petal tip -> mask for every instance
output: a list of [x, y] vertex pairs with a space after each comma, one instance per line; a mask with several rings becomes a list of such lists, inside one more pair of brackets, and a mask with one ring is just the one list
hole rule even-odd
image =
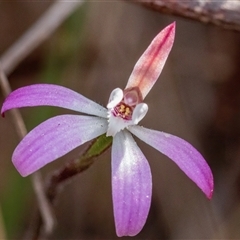
[[172, 22], [170, 25], [169, 23], [169, 27], [171, 27], [175, 29], [176, 25], [176, 21]]
[[23, 177], [26, 177], [30, 175], [30, 174], [24, 172], [20, 172], [18, 169], [19, 174]]
[[140, 233], [140, 232], [142, 229], [141, 227], [140, 231], [138, 228], [136, 231], [128, 231], [130, 232], [121, 231], [120, 229], [116, 229], [116, 234], [118, 237], [122, 237], [127, 236], [133, 237]]
[[176, 23], [174, 20], [174, 22], [168, 25], [165, 29], [168, 31], [169, 31], [169, 35], [172, 36], [172, 41], [174, 41], [175, 35]]
[[210, 192], [207, 196], [207, 197], [210, 201], [212, 199], [213, 195], [213, 190], [212, 188]]
[[213, 195], [214, 188], [214, 184], [212, 180], [211, 185], [211, 187], [209, 192], [207, 194], [206, 192], [206, 196], [210, 201], [212, 199]]
[[176, 27], [176, 21], [173, 22], [166, 27], [167, 28], [171, 28], [169, 29], [174, 31]]
[[210, 176], [205, 178], [205, 183], [204, 185], [200, 185], [195, 182], [198, 186], [203, 192], [209, 201], [210, 200], [211, 200], [213, 196], [214, 188], [214, 182], [212, 173], [209, 167], [209, 170]]
[[17, 159], [12, 159], [12, 162], [14, 166], [18, 172], [22, 177], [26, 177], [31, 174], [30, 172], [26, 171], [26, 168], [21, 164], [17, 161], [15, 160]]
[[1, 109], [1, 116], [4, 117], [5, 117], [5, 113], [6, 111], [5, 106], [5, 102], [4, 102]]

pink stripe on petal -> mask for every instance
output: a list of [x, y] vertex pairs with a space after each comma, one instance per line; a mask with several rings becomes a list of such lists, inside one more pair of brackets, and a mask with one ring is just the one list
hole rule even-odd
[[128, 131], [124, 130], [116, 134], [113, 139], [112, 154], [112, 187], [113, 203], [116, 231], [118, 236], [134, 236], [140, 232], [146, 221], [149, 212], [152, 192], [152, 178], [150, 168], [148, 162], [131, 135]]
[[36, 171], [45, 165], [53, 161], [69, 152], [84, 143], [93, 139], [107, 131], [107, 121], [102, 118], [89, 116], [69, 115], [61, 115], [49, 119], [39, 125], [27, 134], [23, 140], [18, 145], [13, 153], [12, 160], [16, 168], [22, 176], [26, 176]]
[[138, 87], [142, 95], [143, 99], [144, 99], [153, 86], [157, 80], [164, 66], [173, 44], [175, 35], [175, 22], [174, 22], [161, 31], [153, 40], [149, 46], [137, 62], [131, 74], [127, 84], [126, 88]]
[[179, 167], [191, 180], [195, 182], [200, 189], [204, 192], [209, 199], [211, 199], [213, 192], [213, 176], [210, 168], [205, 160], [199, 152], [190, 144], [184, 140], [178, 137], [166, 133], [148, 129], [138, 126], [133, 126], [128, 128], [130, 132], [131, 132], [143, 141], [167, 156], [176, 163]]
[[38, 106], [53, 106], [60, 107], [76, 111], [93, 115], [106, 118], [107, 116], [107, 110], [103, 107], [89, 99], [70, 89], [58, 85], [48, 84], [36, 84], [17, 89], [8, 95], [4, 102], [1, 110], [1, 114], [5, 113], [4, 112], [13, 108], [29, 107]]

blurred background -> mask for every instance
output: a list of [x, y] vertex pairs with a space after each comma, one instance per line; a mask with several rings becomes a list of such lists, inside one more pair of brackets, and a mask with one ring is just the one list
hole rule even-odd
[[[153, 199], [147, 222], [141, 233], [131, 239], [240, 239], [240, 68], [240, 33], [201, 23], [155, 12], [138, 5], [122, 1], [103, 2], [89, 1], [74, 12], [55, 33], [30, 54], [9, 76], [12, 89], [35, 83], [55, 83], [68, 87], [105, 106], [112, 90], [117, 87], [124, 88], [134, 65], [156, 34], [166, 26], [176, 20], [177, 29], [175, 43], [162, 73], [158, 81], [147, 97], [145, 102], [149, 105], [149, 111], [146, 117], [142, 120], [141, 125], [176, 135], [188, 141], [202, 153], [213, 171], [215, 182], [215, 189], [213, 198], [210, 202], [193, 182], [184, 175], [172, 161], [145, 144], [137, 140], [151, 166], [153, 178]], [[55, 203], [55, 211], [58, 224], [50, 239], [116, 239], [112, 207], [111, 186], [110, 151], [108, 150], [90, 168], [63, 187]], [[31, 228], [37, 207], [36, 200], [29, 177], [22, 178], [11, 163], [11, 155], [19, 140], [9, 113], [4, 118], [0, 118], [0, 209], [3, 225], [8, 239], [22, 239]], [[52, 1], [0, 1], [0, 56], [46, 11]], [[67, 111], [61, 109], [44, 107], [21, 109], [28, 131], [47, 118]], [[45, 167], [41, 171], [45, 179], [53, 171], [61, 166], [68, 160], [78, 155], [87, 146], [85, 145]], [[1, 104], [4, 98], [1, 94]]]

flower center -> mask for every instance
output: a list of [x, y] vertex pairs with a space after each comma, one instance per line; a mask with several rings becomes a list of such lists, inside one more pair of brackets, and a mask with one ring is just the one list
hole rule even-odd
[[119, 88], [114, 89], [110, 95], [109, 101], [107, 106], [108, 110], [108, 121], [109, 123], [107, 132], [107, 136], [114, 136], [118, 132], [126, 128], [130, 125], [135, 125], [144, 117], [147, 112], [148, 108], [147, 104], [142, 103], [142, 97], [140, 92], [138, 88], [130, 88], [123, 91]]
[[112, 114], [116, 117], [120, 117], [124, 119], [125, 120], [130, 120], [132, 119], [132, 115], [133, 109], [129, 106], [126, 104], [122, 102], [120, 103], [116, 106], [114, 108], [112, 112]]

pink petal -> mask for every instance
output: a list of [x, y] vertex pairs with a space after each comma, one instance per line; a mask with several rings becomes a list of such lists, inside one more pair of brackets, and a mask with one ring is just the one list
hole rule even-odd
[[76, 111], [93, 115], [101, 117], [107, 117], [107, 110], [103, 107], [87, 98], [74, 91], [64, 87], [58, 85], [48, 84], [37, 84], [33, 85], [27, 86], [18, 89], [9, 94], [9, 95], [5, 100], [2, 107], [1, 114], [5, 113], [4, 112], [13, 108], [29, 107], [38, 106], [53, 106], [60, 107]]
[[127, 84], [126, 88], [138, 87], [142, 95], [143, 99], [144, 99], [155, 83], [161, 73], [168, 56], [172, 47], [174, 41], [175, 33], [175, 22], [174, 22], [161, 31], [153, 40], [149, 46], [137, 62], [131, 74]]
[[150, 207], [152, 191], [152, 180], [150, 168], [148, 162], [131, 135], [128, 131], [124, 130], [116, 134], [113, 139], [112, 154], [112, 187], [113, 203], [116, 231], [118, 236], [134, 236], [140, 232], [146, 221]]
[[97, 137], [105, 132], [107, 128], [107, 120], [97, 117], [73, 115], [61, 115], [49, 119], [39, 125], [26, 135], [16, 148], [12, 157], [13, 164], [22, 176], [26, 176], [36, 171], [45, 165], [64, 155], [82, 144]]
[[209, 199], [212, 197], [213, 189], [213, 176], [210, 168], [205, 160], [202, 156], [194, 147], [184, 140], [180, 138], [166, 133], [148, 129], [141, 127], [137, 126], [129, 127], [129, 131], [148, 144], [173, 160], [188, 177], [197, 184], [197, 185], [206, 195]]

